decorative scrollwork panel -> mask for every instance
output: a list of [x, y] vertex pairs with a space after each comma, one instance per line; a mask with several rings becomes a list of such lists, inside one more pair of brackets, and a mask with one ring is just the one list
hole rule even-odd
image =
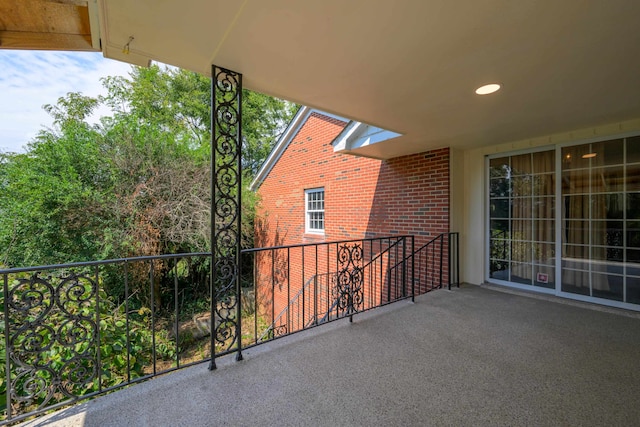
[[351, 315], [361, 310], [364, 298], [363, 291], [363, 249], [361, 243], [346, 243], [339, 246], [337, 252], [338, 271], [335, 277], [335, 284], [332, 288], [333, 298], [336, 303], [337, 316], [342, 317]]
[[96, 315], [98, 311], [98, 285], [94, 275], [80, 271], [65, 271], [45, 276], [38, 272], [14, 276], [7, 281], [6, 296], [6, 334], [9, 371], [7, 386], [11, 391], [9, 404], [15, 412], [20, 413], [42, 408], [57, 402], [74, 399], [86, 393], [88, 385], [98, 379], [98, 325]]
[[240, 325], [240, 280], [239, 282], [241, 239], [241, 188], [242, 184], [241, 157], [241, 109], [242, 75], [214, 65], [212, 69], [212, 237], [212, 252], [214, 256], [212, 278], [212, 316], [214, 320], [214, 331], [211, 335], [212, 345], [212, 367], [215, 368], [214, 358], [216, 353], [237, 349], [241, 359]]

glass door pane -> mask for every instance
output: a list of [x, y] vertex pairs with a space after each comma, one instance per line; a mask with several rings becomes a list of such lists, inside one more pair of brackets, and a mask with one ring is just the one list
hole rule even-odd
[[561, 153], [562, 157], [562, 223], [561, 227], [562, 241], [562, 282], [561, 291], [595, 297], [623, 301], [625, 297], [625, 261], [624, 257], [625, 229], [629, 233], [630, 224], [625, 217], [625, 161], [625, 139], [579, 145], [563, 148]]
[[545, 151], [491, 159], [489, 166], [489, 215], [490, 219], [489, 270], [490, 278], [532, 286], [555, 288], [555, 151]]

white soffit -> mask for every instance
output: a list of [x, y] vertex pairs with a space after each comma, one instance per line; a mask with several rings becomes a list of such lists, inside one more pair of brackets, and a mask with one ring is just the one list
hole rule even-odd
[[[221, 1], [217, 0], [100, 0], [102, 45], [105, 56], [142, 65], [155, 60], [209, 75], [211, 63], [243, 73], [245, 87], [398, 133], [403, 135], [388, 141], [354, 147], [353, 152], [383, 159], [447, 146], [469, 148], [492, 145], [640, 118], [640, 59], [639, 2], [635, 0], [583, 1], [579, 0], [516, 2], [508, 0], [408, 0], [393, 2], [385, 0], [326, 0], [320, 1], [274, 0]], [[486, 83], [499, 83], [503, 88], [492, 95], [478, 96], [473, 91]], [[134, 37], [128, 56], [121, 51], [130, 37]]]
[[345, 129], [336, 139], [333, 144], [334, 152], [341, 153], [352, 153], [364, 155], [367, 152], [362, 149], [378, 143], [386, 142], [403, 135], [359, 122], [351, 122]]

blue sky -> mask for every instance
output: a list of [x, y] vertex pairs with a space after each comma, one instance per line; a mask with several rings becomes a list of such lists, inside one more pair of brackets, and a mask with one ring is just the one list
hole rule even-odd
[[[42, 107], [46, 104], [55, 104], [59, 98], [70, 92], [80, 92], [88, 96], [95, 96], [105, 93], [100, 81], [101, 77], [116, 75], [128, 75], [131, 65], [103, 58], [102, 53], [0, 50], [0, 152], [25, 152], [24, 146], [35, 137], [40, 129], [51, 126], [52, 120]], [[96, 115], [101, 115], [99, 110]]]

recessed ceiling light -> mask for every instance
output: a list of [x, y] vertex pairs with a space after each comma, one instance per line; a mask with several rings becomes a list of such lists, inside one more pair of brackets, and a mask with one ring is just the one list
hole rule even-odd
[[581, 158], [586, 159], [593, 158], [597, 156], [597, 153], [588, 153], [581, 156], [583, 157]]
[[494, 83], [493, 84], [489, 84], [482, 86], [475, 90], [475, 93], [479, 95], [484, 95], [493, 93], [499, 90], [502, 87], [498, 84]]

